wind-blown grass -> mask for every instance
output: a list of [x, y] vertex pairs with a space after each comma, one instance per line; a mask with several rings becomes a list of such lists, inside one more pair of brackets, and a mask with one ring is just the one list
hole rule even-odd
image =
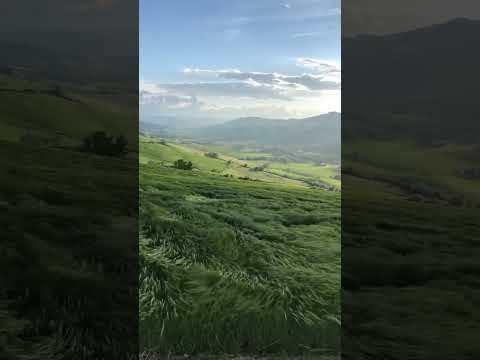
[[298, 188], [212, 175], [199, 171], [193, 172], [178, 170], [156, 164], [141, 164], [140, 169], [140, 327], [141, 349], [163, 353], [274, 353], [283, 352], [298, 353], [319, 350], [335, 352], [339, 349], [340, 309], [340, 193]]

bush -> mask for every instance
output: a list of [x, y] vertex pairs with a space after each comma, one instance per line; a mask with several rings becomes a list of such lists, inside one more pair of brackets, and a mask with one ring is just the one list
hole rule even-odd
[[205, 154], [205, 156], [211, 158], [218, 159], [218, 154], [214, 152], [209, 152]]
[[127, 148], [128, 142], [123, 135], [117, 136], [116, 138], [109, 136], [103, 131], [96, 131], [89, 136], [85, 138], [84, 137], [82, 150], [100, 155], [113, 156], [124, 156], [127, 152]]
[[174, 162], [174, 168], [184, 170], [192, 170], [193, 166], [192, 162], [190, 161], [188, 161], [188, 162], [182, 159], [179, 159]]

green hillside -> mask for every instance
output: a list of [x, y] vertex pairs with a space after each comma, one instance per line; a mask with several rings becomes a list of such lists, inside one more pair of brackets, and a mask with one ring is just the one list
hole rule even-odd
[[[0, 82], [0, 155], [2, 170], [0, 174], [0, 200], [2, 236], [0, 243], [0, 280], [2, 287], [0, 294], [0, 359], [54, 359], [67, 357], [72, 359], [97, 358], [127, 359], [137, 354], [137, 298], [131, 294], [137, 290], [137, 244], [136, 240], [137, 228], [137, 159], [99, 156], [76, 150], [83, 137], [96, 130], [106, 130], [109, 134], [129, 136], [130, 148], [134, 151], [138, 142], [135, 112], [137, 107], [131, 107], [130, 94], [101, 94], [98, 89], [89, 89], [80, 84], [33, 82], [12, 77], [1, 77]], [[113, 104], [123, 98], [124, 105], [115, 111]]]
[[[348, 144], [344, 153], [344, 172], [358, 177], [381, 182], [388, 184], [399, 193], [411, 200], [432, 202], [436, 201], [440, 203], [473, 207], [480, 205], [480, 194], [478, 183], [480, 176], [478, 161], [480, 157], [480, 152], [477, 146], [461, 144], [449, 143], [439, 146], [433, 146], [419, 145], [410, 141], [399, 139], [395, 141], [376, 141], [366, 140]], [[400, 170], [403, 177], [396, 176]]]
[[[142, 349], [175, 354], [237, 354], [241, 353], [272, 354], [284, 353], [303, 354], [316, 358], [338, 352], [340, 327], [340, 193], [295, 186], [281, 182], [254, 181], [233, 177], [225, 177], [213, 172], [222, 160], [211, 159], [180, 146], [145, 143], [142, 139], [140, 173], [140, 229], [141, 279], [140, 300]], [[168, 161], [180, 155], [198, 162], [200, 169], [190, 171], [173, 169]]]
[[[154, 137], [148, 137], [142, 136], [140, 140], [140, 153], [139, 158], [141, 164], [155, 163], [166, 166], [171, 166], [178, 158], [193, 162], [194, 171], [205, 171], [220, 175], [244, 178], [299, 187], [327, 187], [338, 191], [341, 187], [339, 177], [340, 170], [337, 165], [290, 162], [279, 162], [273, 155], [266, 153], [247, 153], [224, 146], [181, 141], [167, 141]], [[217, 154], [218, 158], [211, 158], [205, 155], [213, 152]], [[249, 160], [259, 158], [266, 160]]]
[[6, 76], [0, 76], [0, 111], [2, 115], [2, 123], [0, 127], [0, 138], [7, 141], [19, 141], [23, 135], [28, 134], [48, 137], [57, 136], [65, 143], [77, 143], [84, 137], [95, 131], [106, 130], [113, 135], [123, 134], [129, 140], [130, 146], [134, 148], [137, 143], [137, 115], [135, 108], [131, 106], [135, 100], [134, 94], [130, 95], [112, 86], [114, 92], [108, 93], [102, 90], [106, 84], [99, 84], [95, 88], [56, 82], [34, 82]]
[[[348, 333], [341, 345], [349, 358], [382, 358], [386, 354], [394, 354], [394, 359], [407, 359], [431, 357], [441, 359], [466, 358], [480, 350], [470, 329], [477, 327], [475, 297], [467, 294], [478, 294], [478, 290], [472, 290], [478, 282], [480, 252], [475, 248], [480, 230], [480, 188], [474, 171], [467, 170], [478, 168], [478, 153], [473, 146], [454, 144], [439, 146], [423, 146], [398, 138], [394, 142], [365, 140], [344, 145], [344, 168], [342, 208], [342, 275], [342, 310], [350, 316], [343, 318], [342, 329]], [[359, 338], [363, 341], [352, 341]]]

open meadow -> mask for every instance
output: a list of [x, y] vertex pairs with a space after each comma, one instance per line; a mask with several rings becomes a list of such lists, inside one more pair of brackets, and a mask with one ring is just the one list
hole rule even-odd
[[472, 145], [451, 144], [426, 146], [399, 139], [395, 141], [378, 141], [368, 140], [344, 145], [342, 201], [342, 308], [343, 356], [348, 359], [380, 358], [387, 353], [394, 359], [433, 358], [441, 359], [464, 358], [480, 350], [472, 332], [464, 330], [477, 326], [478, 280], [480, 251], [472, 251], [480, 232], [479, 200], [480, 193], [475, 173], [477, 152]]
[[[0, 109], [2, 116], [0, 128], [0, 154], [2, 170], [0, 174], [0, 198], [2, 237], [0, 244], [0, 280], [2, 287], [0, 294], [0, 314], [1, 332], [0, 359], [53, 359], [66, 358], [76, 359], [113, 357], [125, 360], [137, 352], [136, 339], [137, 308], [137, 235], [138, 164], [135, 156], [117, 157], [97, 155], [80, 149], [83, 139], [95, 131], [103, 130], [114, 136], [135, 134], [135, 110], [128, 107], [134, 98], [119, 88], [114, 95], [104, 95], [99, 89], [85, 89], [83, 85], [54, 82], [27, 80], [3, 76], [0, 80]], [[130, 137], [128, 147], [131, 154], [138, 150], [136, 137]], [[113, 104], [123, 99], [125, 112], [119, 112]]]
[[[306, 176], [293, 179], [250, 168], [257, 166], [253, 161], [241, 160], [216, 148], [216, 157], [206, 156], [205, 150], [155, 138], [142, 137], [140, 141], [140, 337], [142, 349], [163, 354], [242, 354], [295, 356], [301, 354], [310, 358], [321, 358], [339, 353], [340, 322], [340, 192], [313, 187], [304, 181]], [[192, 170], [175, 169], [173, 165], [178, 158], [192, 161]]]

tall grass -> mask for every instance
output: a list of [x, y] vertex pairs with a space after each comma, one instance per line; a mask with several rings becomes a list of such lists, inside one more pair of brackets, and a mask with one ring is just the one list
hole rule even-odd
[[165, 167], [141, 165], [140, 192], [140, 349], [162, 353], [298, 353], [320, 350], [335, 353], [339, 350], [340, 322], [340, 221], [339, 195], [331, 192], [291, 188], [198, 173], [186, 173]]

